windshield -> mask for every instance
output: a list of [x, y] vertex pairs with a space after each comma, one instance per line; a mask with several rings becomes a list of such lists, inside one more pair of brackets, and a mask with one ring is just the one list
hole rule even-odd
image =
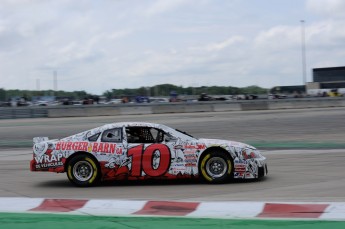
[[183, 131], [176, 129], [174, 129], [164, 125], [160, 125], [163, 130], [167, 133], [171, 134], [173, 136], [178, 137], [184, 139], [193, 141], [194, 140], [198, 140], [191, 135]]
[[193, 136], [181, 130], [177, 129], [175, 129], [176, 131], [188, 136], [194, 138]]

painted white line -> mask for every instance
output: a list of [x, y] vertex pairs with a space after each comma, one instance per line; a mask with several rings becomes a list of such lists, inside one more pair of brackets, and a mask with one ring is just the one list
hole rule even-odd
[[261, 213], [264, 207], [265, 203], [261, 202], [202, 202], [193, 213], [188, 214], [188, 216], [199, 217], [211, 217], [232, 218], [251, 218], [256, 216]]
[[1, 198], [0, 196], [0, 212], [25, 212], [38, 206], [42, 203], [44, 199], [42, 198]]
[[327, 207], [324, 212], [319, 218], [322, 219], [345, 219], [345, 203], [331, 203], [330, 206]]
[[101, 216], [119, 216], [130, 215], [137, 211], [138, 211], [143, 208], [143, 206], [148, 202], [146, 201], [136, 201], [116, 200], [89, 200], [83, 207], [73, 212], [76, 212], [80, 214], [94, 215]]

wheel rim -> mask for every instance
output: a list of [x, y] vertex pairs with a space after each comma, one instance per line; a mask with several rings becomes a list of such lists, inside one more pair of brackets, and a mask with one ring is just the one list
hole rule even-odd
[[213, 157], [209, 159], [206, 164], [206, 170], [209, 175], [214, 178], [218, 178], [224, 176], [224, 174], [226, 174], [228, 167], [228, 166], [226, 162], [223, 158], [219, 157]]
[[85, 161], [78, 161], [73, 167], [73, 174], [76, 179], [80, 181], [87, 181], [92, 177], [93, 173], [93, 168], [91, 164], [89, 162]]

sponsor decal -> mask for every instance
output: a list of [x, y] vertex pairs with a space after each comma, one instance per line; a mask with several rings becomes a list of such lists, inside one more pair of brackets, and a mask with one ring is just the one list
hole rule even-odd
[[63, 162], [62, 161], [63, 159], [68, 157], [69, 155], [69, 154], [65, 152], [63, 152], [56, 154], [52, 154], [48, 153], [40, 156], [35, 156], [34, 159], [36, 163], [35, 167], [37, 168], [35, 169], [48, 168], [52, 168], [56, 167], [63, 166]]
[[245, 177], [245, 173], [243, 172], [235, 172], [234, 175], [235, 178], [244, 178]]
[[184, 154], [185, 158], [184, 162], [186, 163], [185, 166], [187, 167], [196, 166], [197, 160], [197, 158], [195, 154], [185, 154], [185, 156]]
[[249, 172], [246, 172], [246, 177], [249, 177], [253, 175]]
[[196, 154], [201, 146], [201, 144], [199, 145], [186, 145], [187, 149], [185, 149], [183, 153], [184, 153], [184, 158], [185, 166], [188, 167], [195, 167], [197, 163], [197, 156]]
[[109, 153], [113, 154], [122, 155], [123, 151], [122, 147], [117, 147], [117, 143], [110, 143], [96, 142], [92, 143], [88, 142], [57, 142], [56, 147], [55, 145], [55, 150], [68, 151], [79, 151], [90, 152], [97, 153], [95, 152], [104, 153]]
[[234, 161], [235, 164], [247, 164], [247, 161], [245, 160], [241, 160], [243, 159], [236, 158]]
[[196, 149], [201, 150], [206, 149], [206, 145], [204, 144], [200, 144], [190, 145], [188, 144], [183, 147], [186, 149]]
[[123, 148], [117, 147], [116, 143], [104, 143], [100, 142], [102, 143], [90, 143], [89, 149], [91, 149], [91, 152], [111, 153], [112, 154], [122, 155], [123, 152], [122, 149]]
[[77, 151], [87, 151], [89, 142], [57, 142], [56, 147], [55, 145], [55, 150], [70, 151], [70, 150]]
[[246, 165], [244, 164], [235, 164], [234, 167], [235, 171], [238, 172], [245, 172], [246, 170]]
[[185, 167], [178, 167], [180, 168], [172, 167], [174, 168], [169, 169], [174, 172], [181, 171], [185, 171], [186, 170]]
[[176, 145], [175, 144], [174, 149], [183, 149], [183, 146], [181, 145]]
[[53, 168], [61, 166], [63, 166], [63, 163], [61, 162], [52, 162], [52, 163], [36, 164], [36, 169], [47, 168]]
[[56, 162], [61, 161], [62, 158], [66, 158], [70, 155], [66, 153], [59, 153], [57, 154], [49, 154], [51, 155], [46, 154], [41, 156], [38, 156], [34, 157], [36, 164], [48, 163], [52, 163]]
[[259, 156], [254, 152], [253, 151], [251, 152], [250, 153], [245, 150], [243, 150], [242, 153], [243, 158], [247, 160], [252, 158], [256, 158]]

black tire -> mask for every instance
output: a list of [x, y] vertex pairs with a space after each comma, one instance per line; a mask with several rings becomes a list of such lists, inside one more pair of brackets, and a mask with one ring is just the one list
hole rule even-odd
[[100, 176], [101, 174], [99, 166], [93, 158], [87, 155], [81, 155], [83, 154], [73, 157], [69, 162], [67, 168], [67, 176], [70, 181], [77, 186], [84, 187], [94, 186], [96, 184], [100, 181]]
[[233, 169], [233, 163], [230, 157], [226, 152], [219, 150], [209, 150], [211, 151], [205, 153], [202, 157], [199, 163], [199, 171], [200, 177], [204, 180], [209, 183], [223, 183], [227, 181], [232, 177]]

